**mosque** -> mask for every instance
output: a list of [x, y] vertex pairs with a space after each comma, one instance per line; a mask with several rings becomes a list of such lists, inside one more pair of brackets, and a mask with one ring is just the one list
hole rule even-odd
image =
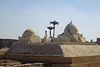
[[28, 44], [41, 43], [55, 42], [86, 42], [86, 40], [84, 36], [83, 38], [83, 34], [79, 34], [77, 27], [73, 24], [72, 23], [71, 21], [65, 28], [63, 33], [58, 35], [57, 38], [48, 37], [47, 35], [45, 36], [43, 37], [45, 38], [40, 38], [40, 37], [36, 35], [35, 31], [31, 30], [33, 29], [28, 29], [23, 33], [22, 37], [19, 37], [18, 39], [18, 43], [16, 44]]

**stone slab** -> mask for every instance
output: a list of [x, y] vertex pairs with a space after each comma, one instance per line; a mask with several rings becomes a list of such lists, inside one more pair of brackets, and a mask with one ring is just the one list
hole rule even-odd
[[65, 57], [81, 57], [84, 56], [82, 57], [87, 56], [100, 56], [100, 46], [98, 45], [60, 45], [60, 46], [62, 50], [64, 58]]
[[40, 55], [47, 56], [63, 56], [62, 50], [59, 45], [52, 45], [54, 46], [50, 45], [27, 45], [21, 44], [23, 45], [16, 45], [11, 48], [7, 51], [6, 55], [10, 55], [11, 53], [11, 55], [16, 54], [20, 54], [18, 55], [22, 54], [27, 55], [27, 54], [37, 56], [42, 56]]
[[71, 65], [69, 64], [51, 64], [51, 67], [71, 67]]
[[91, 62], [83, 63], [71, 64], [51, 64], [51, 67], [100, 67], [100, 61], [96, 62]]
[[71, 64], [72, 62], [72, 58], [67, 58], [69, 57], [65, 58], [57, 56], [39, 56], [25, 55], [5, 55], [5, 58], [8, 59], [19, 61], [24, 62], [30, 63], [28, 62], [34, 62], [47, 63], [60, 63], [61, 64], [62, 63], [67, 64], [65, 63]]
[[72, 64], [82, 63], [95, 62], [100, 61], [100, 56], [83, 56], [81, 57], [72, 57]]
[[71, 64], [71, 67], [100, 67], [100, 61], [96, 62], [91, 62], [83, 63]]

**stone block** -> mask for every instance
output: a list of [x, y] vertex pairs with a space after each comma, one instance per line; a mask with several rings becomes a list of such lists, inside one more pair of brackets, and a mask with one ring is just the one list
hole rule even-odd
[[95, 61], [95, 66], [93, 67], [100, 67], [100, 61], [96, 62]]
[[70, 64], [51, 64], [51, 67], [71, 67]]
[[95, 56], [95, 61], [100, 61], [100, 56]]
[[51, 67], [100, 67], [100, 62], [86, 62], [88, 63], [83, 63], [71, 64], [51, 64]]
[[72, 58], [72, 62], [73, 64], [80, 63], [84, 63], [93, 62], [100, 61], [100, 56], [85, 56], [81, 57], [74, 57]]
[[90, 62], [82, 63], [72, 64], [69, 66], [74, 67], [100, 67], [100, 61], [98, 62], [94, 62], [96, 61], [92, 62]]
[[6, 55], [5, 58], [9, 59], [16, 60], [24, 62], [35, 62], [39, 61], [37, 62], [50, 63], [66, 63], [70, 64], [72, 61], [72, 59], [70, 58], [65, 58], [57, 56], [39, 56], [25, 55]]
[[81, 64], [71, 64], [71, 67], [89, 67], [87, 63], [83, 63]]
[[91, 62], [95, 61], [95, 56], [87, 56], [83, 57], [74, 57], [72, 58], [72, 62], [73, 64], [78, 63], [82, 63]]

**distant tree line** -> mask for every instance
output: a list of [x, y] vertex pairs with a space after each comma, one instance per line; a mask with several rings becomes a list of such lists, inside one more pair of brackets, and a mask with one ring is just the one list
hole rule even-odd
[[59, 22], [53, 21], [51, 21], [50, 24], [53, 24], [53, 28], [52, 26], [47, 27], [50, 31], [50, 36], [52, 39], [51, 33], [52, 28], [53, 30], [53, 39], [55, 35], [55, 26], [59, 24]]

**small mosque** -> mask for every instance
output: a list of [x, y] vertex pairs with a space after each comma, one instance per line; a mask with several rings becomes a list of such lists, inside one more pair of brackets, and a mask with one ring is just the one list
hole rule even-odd
[[36, 43], [34, 44], [39, 43], [43, 43], [56, 42], [86, 42], [86, 38], [82, 36], [84, 35], [79, 33], [77, 28], [72, 22], [72, 20], [65, 28], [63, 33], [58, 35], [55, 39], [55, 37], [49, 37], [46, 35], [45, 34], [44, 38], [40, 38], [38, 35], [37, 36], [35, 31], [31, 29], [27, 29], [22, 35], [22, 36], [21, 38], [19, 35], [18, 40], [17, 44], [32, 44]]
[[77, 27], [73, 24], [72, 23], [71, 21], [65, 28], [64, 31], [64, 33], [58, 35], [56, 39], [54, 38], [55, 43], [56, 41], [61, 42], [86, 42], [86, 40], [84, 36], [83, 38], [83, 34], [79, 34]]
[[41, 38], [40, 37], [36, 35], [35, 31], [34, 31], [31, 29], [27, 29], [22, 35], [22, 37], [19, 36], [18, 41], [19, 39], [18, 44], [24, 44], [37, 43], [41, 43]]

